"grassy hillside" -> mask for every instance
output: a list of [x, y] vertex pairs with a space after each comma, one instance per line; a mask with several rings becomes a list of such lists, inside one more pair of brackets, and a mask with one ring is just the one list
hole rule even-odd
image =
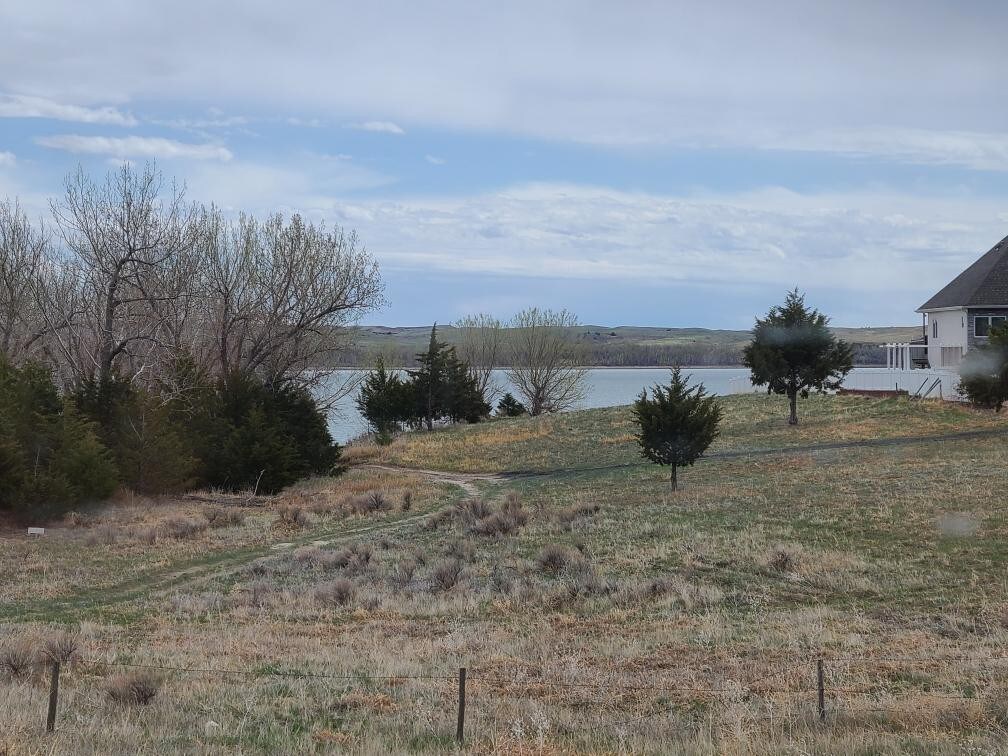
[[[573, 329], [587, 348], [587, 362], [592, 365], [737, 364], [743, 347], [749, 340], [750, 332], [741, 330], [717, 330], [698, 328], [664, 328], [625, 326], [614, 327], [587, 325]], [[392, 363], [413, 364], [413, 356], [427, 347], [431, 327], [405, 327], [361, 326], [355, 330], [356, 348], [349, 357], [351, 363], [369, 365], [379, 353]], [[838, 337], [861, 346], [858, 356], [860, 362], [872, 361], [884, 363], [884, 352], [871, 348], [887, 342], [911, 340], [921, 335], [920, 326], [902, 327], [854, 328], [834, 328]], [[453, 342], [457, 337], [456, 328], [439, 325], [438, 330], [442, 340]]]
[[[200, 501], [124, 502], [32, 542], [12, 532], [0, 540], [0, 572], [11, 578], [0, 591], [0, 646], [10, 649], [68, 623], [80, 628], [80, 658], [65, 676], [60, 730], [55, 739], [39, 733], [46, 691], [38, 681], [0, 682], [0, 751], [25, 752], [442, 752], [454, 749], [456, 668], [468, 667], [467, 749], [473, 752], [995, 753], [1008, 717], [1008, 593], [1005, 540], [1008, 435], [949, 439], [950, 432], [1008, 430], [1002, 417], [944, 404], [825, 396], [802, 403], [803, 425], [788, 429], [784, 400], [748, 395], [725, 398], [725, 432], [711, 458], [686, 471], [673, 494], [662, 471], [636, 456], [626, 407], [513, 420], [409, 436], [384, 449], [355, 447], [352, 472], [244, 506], [245, 522], [184, 533], [166, 520], [203, 517]], [[151, 707], [128, 707], [110, 701], [103, 687], [129, 664], [152, 666], [163, 687]], [[816, 717], [814, 659], [826, 659], [828, 721]], [[462, 471], [435, 481], [416, 472], [362, 466], [375, 463]], [[889, 446], [856, 445], [881, 438], [893, 440]], [[311, 521], [292, 524], [303, 509]]]

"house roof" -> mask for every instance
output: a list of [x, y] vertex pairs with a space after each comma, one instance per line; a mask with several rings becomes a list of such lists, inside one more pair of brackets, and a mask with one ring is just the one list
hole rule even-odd
[[1006, 237], [966, 269], [916, 310], [919, 312], [946, 308], [967, 307], [1008, 307], [1008, 237]]

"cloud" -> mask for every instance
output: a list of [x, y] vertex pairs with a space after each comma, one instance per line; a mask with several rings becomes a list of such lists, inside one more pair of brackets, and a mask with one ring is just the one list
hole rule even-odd
[[16, 161], [16, 158], [13, 152], [7, 151], [0, 151], [0, 167], [11, 166], [15, 165]]
[[[403, 126], [503, 133], [550, 140], [664, 148], [700, 146], [814, 150], [973, 167], [1003, 164], [996, 137], [1008, 118], [1008, 100], [1002, 96], [1008, 4], [984, 3], [971, 14], [936, 0], [914, 3], [806, 3], [784, 0], [771, 6], [734, 0], [718, 3], [636, 3], [630, 12], [620, 4], [522, 1], [496, 4], [475, 15], [466, 0], [446, 0], [435, 15], [421, 4], [392, 0], [379, 11], [366, 4], [307, 3], [312, 24], [271, 4], [252, 4], [236, 24], [229, 9], [191, 0], [178, 0], [169, 11], [158, 5], [95, 0], [84, 14], [73, 0], [56, 0], [42, 5], [16, 1], [4, 19], [14, 31], [0, 49], [0, 88], [30, 90], [56, 99], [85, 97], [94, 102], [216, 103], [231, 111], [291, 113], [399, 133]], [[354, 28], [354, 36], [332, 45], [332, 28]], [[898, 139], [900, 132], [915, 135], [912, 151]], [[151, 28], [158, 28], [158, 46], [148, 44]], [[376, 112], [387, 121], [365, 121]]]
[[388, 121], [367, 121], [360, 123], [348, 124], [349, 128], [366, 131], [391, 134], [396, 135], [405, 135], [405, 130], [395, 123]]
[[800, 194], [774, 187], [748, 193], [679, 196], [624, 192], [601, 187], [561, 184], [527, 184], [476, 196], [347, 202], [333, 201], [328, 217], [357, 230], [387, 269], [576, 281], [621, 281], [649, 285], [710, 285], [726, 292], [738, 287], [821, 288], [848, 292], [868, 310], [876, 300], [905, 298], [907, 318], [916, 306], [1005, 234], [1000, 201], [963, 197], [957, 200], [922, 199], [896, 193]]
[[34, 140], [41, 146], [77, 153], [104, 155], [120, 158], [136, 157], [147, 158], [230, 161], [234, 155], [225, 147], [210, 143], [200, 144], [186, 143], [158, 137], [142, 137], [138, 136], [118, 137], [88, 136], [68, 134], [38, 137]]
[[442, 158], [427, 154], [424, 159], [429, 163], [433, 165], [443, 165], [447, 162]]
[[0, 94], [0, 118], [44, 118], [64, 121], [123, 126], [135, 126], [139, 122], [132, 115], [108, 106], [98, 107], [89, 107], [59, 103], [45, 98], [22, 95]]

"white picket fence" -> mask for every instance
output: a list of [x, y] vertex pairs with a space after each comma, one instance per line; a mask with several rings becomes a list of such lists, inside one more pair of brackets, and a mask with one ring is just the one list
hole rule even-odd
[[[959, 375], [954, 371], [928, 369], [898, 370], [883, 368], [855, 368], [844, 380], [843, 387], [847, 389], [869, 391], [905, 391], [912, 395], [956, 401], [961, 401], [962, 397], [958, 394]], [[747, 375], [746, 377], [734, 377], [730, 379], [728, 394], [765, 393], [765, 387], [752, 386]]]

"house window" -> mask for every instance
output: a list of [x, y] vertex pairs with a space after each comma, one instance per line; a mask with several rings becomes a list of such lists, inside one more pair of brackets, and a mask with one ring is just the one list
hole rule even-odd
[[980, 338], [984, 338], [988, 336], [992, 328], [1003, 326], [1006, 320], [1006, 316], [976, 316], [974, 319], [974, 336]]
[[932, 336], [937, 339], [938, 333], [938, 325], [937, 320], [932, 320]]

